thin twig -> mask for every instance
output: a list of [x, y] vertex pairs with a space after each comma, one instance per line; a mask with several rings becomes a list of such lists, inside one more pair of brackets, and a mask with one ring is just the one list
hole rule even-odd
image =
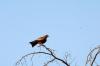
[[51, 60], [44, 64], [44, 66], [48, 66], [47, 65], [55, 60], [55, 58]]

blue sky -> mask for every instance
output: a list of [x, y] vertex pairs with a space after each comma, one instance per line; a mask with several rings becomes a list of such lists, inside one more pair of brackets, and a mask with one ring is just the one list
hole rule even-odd
[[[33, 47], [32, 49], [28, 42], [43, 34], [49, 34], [50, 37], [49, 37], [47, 42], [46, 45], [51, 48], [55, 49], [59, 56], [64, 56], [65, 51], [66, 52], [69, 52], [72, 56], [73, 60], [75, 58], [74, 62], [72, 63], [78, 63], [76, 64], [81, 65], [85, 64], [86, 57], [90, 49], [95, 47], [96, 45], [100, 45], [100, 0], [1, 0], [0, 3], [0, 41], [1, 39], [0, 46], [0, 65], [3, 66], [11, 66], [22, 56], [30, 52], [35, 51]], [[37, 48], [36, 46], [35, 48]]]

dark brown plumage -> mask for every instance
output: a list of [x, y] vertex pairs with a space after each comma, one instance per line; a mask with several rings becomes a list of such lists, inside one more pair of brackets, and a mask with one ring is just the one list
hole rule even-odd
[[38, 44], [40, 45], [44, 44], [47, 40], [48, 35], [43, 35], [45, 36], [40, 37], [35, 40], [29, 43], [33, 46], [31, 47], [33, 47]]

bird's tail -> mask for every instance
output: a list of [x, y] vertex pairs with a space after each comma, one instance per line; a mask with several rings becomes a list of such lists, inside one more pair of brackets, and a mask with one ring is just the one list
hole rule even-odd
[[38, 42], [37, 41], [37, 40], [33, 40], [35, 41], [29, 42], [33, 48]]

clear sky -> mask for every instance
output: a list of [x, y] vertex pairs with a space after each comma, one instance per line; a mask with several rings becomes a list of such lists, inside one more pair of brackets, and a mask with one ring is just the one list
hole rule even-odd
[[[0, 66], [13, 66], [14, 63], [22, 56], [33, 51], [35, 51], [33, 47], [32, 49], [31, 47], [28, 42], [29, 42], [39, 36], [47, 33], [50, 36], [46, 44], [47, 46], [53, 49], [55, 49], [59, 56], [64, 56], [65, 52], [69, 52], [74, 60], [73, 64], [74, 63], [76, 63], [80, 66], [84, 65], [85, 63], [86, 57], [90, 49], [95, 47], [96, 45], [100, 45], [100, 0], [0, 0], [0, 42]], [[35, 48], [37, 48], [36, 46]]]

